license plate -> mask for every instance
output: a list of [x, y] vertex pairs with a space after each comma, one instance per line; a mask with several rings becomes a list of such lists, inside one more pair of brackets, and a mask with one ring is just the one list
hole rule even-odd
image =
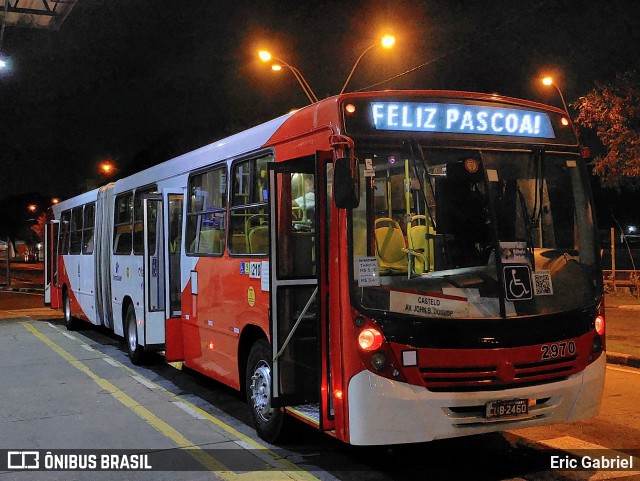
[[496, 418], [519, 417], [528, 415], [528, 410], [529, 404], [528, 399], [512, 399], [510, 400], [503, 400], [487, 402], [486, 405], [486, 418]]

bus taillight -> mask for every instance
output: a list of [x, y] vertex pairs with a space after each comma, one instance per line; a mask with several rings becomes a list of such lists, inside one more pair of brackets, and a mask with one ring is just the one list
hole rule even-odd
[[605, 319], [603, 315], [598, 315], [595, 319], [595, 327], [596, 331], [600, 336], [604, 335], [605, 331]]
[[374, 351], [378, 349], [382, 346], [383, 338], [382, 334], [378, 330], [371, 328], [367, 328], [360, 332], [358, 339], [359, 346], [366, 351]]

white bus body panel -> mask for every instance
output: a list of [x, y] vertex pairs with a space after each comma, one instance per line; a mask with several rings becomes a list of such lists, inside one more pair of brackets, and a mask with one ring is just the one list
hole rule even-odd
[[[469, 392], [458, 397], [449, 392], [438, 393], [429, 391], [425, 388], [391, 380], [367, 371], [360, 372], [350, 380], [348, 390], [350, 443], [356, 445], [377, 445], [424, 442], [440, 439], [527, 427], [570, 422], [595, 416], [599, 413], [605, 378], [606, 356], [605, 352], [582, 372], [562, 381], [541, 385], [495, 391]], [[484, 406], [488, 401], [515, 399], [535, 399], [550, 398], [545, 404], [530, 407], [531, 418], [512, 421], [500, 420], [490, 420], [471, 412], [455, 412], [450, 408], [473, 406]]]
[[[123, 337], [124, 333], [123, 317], [125, 313], [123, 311], [124, 300], [129, 297], [136, 311], [136, 319], [142, 319], [142, 308], [144, 300], [144, 284], [143, 257], [140, 255], [114, 255], [112, 256], [111, 285], [112, 303], [113, 309], [114, 333]], [[143, 339], [139, 338], [140, 344], [144, 344]]]
[[94, 264], [92, 255], [72, 254], [74, 255], [64, 255], [63, 260], [70, 285], [68, 287], [73, 293], [83, 313], [91, 323], [95, 325], [100, 324], [97, 319], [95, 306], [94, 289]]

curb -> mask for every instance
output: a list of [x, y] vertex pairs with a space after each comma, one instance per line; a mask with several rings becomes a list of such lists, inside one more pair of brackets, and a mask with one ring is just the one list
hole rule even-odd
[[612, 364], [627, 366], [629, 367], [640, 368], [640, 357], [633, 355], [608, 351], [606, 354], [607, 363]]

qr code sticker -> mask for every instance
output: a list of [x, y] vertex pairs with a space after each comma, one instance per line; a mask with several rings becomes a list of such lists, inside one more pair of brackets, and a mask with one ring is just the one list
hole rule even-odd
[[553, 295], [553, 289], [550, 271], [537, 271], [533, 272], [534, 290], [534, 295], [537, 296]]

